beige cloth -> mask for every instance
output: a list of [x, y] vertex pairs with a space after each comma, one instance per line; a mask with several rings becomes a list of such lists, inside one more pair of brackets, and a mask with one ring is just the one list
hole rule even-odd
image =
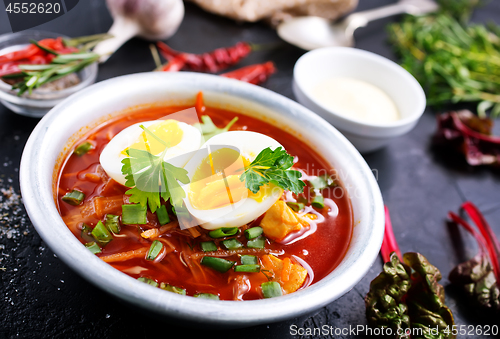
[[318, 16], [330, 19], [336, 19], [351, 11], [357, 6], [358, 0], [190, 0], [207, 11], [237, 20], [253, 22], [265, 19], [269, 20], [273, 26], [284, 20], [292, 16]]

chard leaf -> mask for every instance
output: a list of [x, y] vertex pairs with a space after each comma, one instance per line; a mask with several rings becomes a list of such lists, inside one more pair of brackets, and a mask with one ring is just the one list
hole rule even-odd
[[480, 253], [473, 258], [465, 262], [458, 265], [450, 272], [449, 277], [450, 282], [460, 287], [471, 301], [478, 307], [495, 312], [500, 312], [500, 290], [492, 268], [488, 258], [485, 254]]
[[[373, 327], [388, 328], [392, 329], [392, 333], [406, 333], [406, 330], [410, 328], [410, 320], [407, 305], [402, 301], [404, 296], [408, 293], [411, 285], [410, 276], [411, 272], [409, 268], [400, 262], [395, 252], [390, 255], [390, 261], [384, 264], [383, 271], [370, 283], [370, 290], [365, 299], [366, 315], [369, 325]], [[409, 335], [402, 335], [395, 338], [409, 338]]]
[[466, 110], [444, 113], [438, 117], [438, 129], [434, 139], [435, 143], [439, 146], [453, 149], [463, 154], [468, 164], [472, 166], [478, 166], [483, 165], [496, 166], [500, 165], [500, 137], [491, 135], [492, 124], [492, 120], [488, 118], [480, 118], [476, 116], [471, 112]]
[[451, 220], [462, 227], [474, 237], [479, 247], [479, 253], [473, 258], [465, 262], [460, 264], [451, 271], [449, 277], [451, 283], [461, 287], [472, 304], [495, 315], [500, 313], [500, 289], [499, 285], [500, 277], [500, 272], [496, 269], [500, 253], [498, 240], [479, 209], [468, 201], [462, 204], [463, 209], [474, 223], [475, 228], [461, 217], [452, 212], [447, 213]]
[[441, 274], [437, 268], [429, 263], [425, 257], [417, 253], [406, 253], [403, 257], [404, 261], [402, 264], [394, 251], [390, 257], [390, 261], [384, 264], [383, 272], [372, 281], [369, 292], [365, 298], [366, 314], [370, 327], [391, 328], [393, 334], [400, 333], [394, 338], [410, 338], [410, 329], [421, 329], [422, 335], [412, 336], [412, 338], [453, 338], [452, 334], [447, 331], [454, 323], [451, 311], [444, 303], [444, 287], [437, 282], [441, 279]]
[[[451, 333], [444, 333], [451, 328], [454, 323], [452, 312], [445, 304], [445, 296], [444, 287], [438, 283], [442, 277], [440, 271], [434, 266], [421, 254], [409, 252], [403, 255], [403, 259], [406, 264], [413, 269], [411, 288], [408, 293], [406, 301], [408, 306], [410, 319], [412, 328], [421, 328], [423, 332], [422, 338], [452, 338]], [[437, 328], [439, 333], [431, 332]]]

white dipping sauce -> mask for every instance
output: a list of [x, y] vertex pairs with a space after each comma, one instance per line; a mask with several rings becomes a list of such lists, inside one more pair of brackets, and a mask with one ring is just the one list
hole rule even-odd
[[369, 83], [351, 78], [343, 77], [336, 77], [327, 79], [319, 83], [313, 90], [313, 95], [318, 101], [329, 109], [347, 117], [355, 118], [366, 122], [375, 123], [383, 123], [396, 121], [400, 119], [400, 115], [396, 106], [392, 99], [383, 91], [379, 88]]

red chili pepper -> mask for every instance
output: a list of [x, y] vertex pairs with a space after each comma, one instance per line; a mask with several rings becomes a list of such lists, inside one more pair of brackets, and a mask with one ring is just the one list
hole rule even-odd
[[[46, 52], [40, 49], [36, 45], [30, 44], [29, 46], [21, 50], [16, 51], [5, 54], [0, 56], [0, 64], [11, 61], [17, 61], [26, 59], [32, 61], [35, 57], [38, 62], [26, 62], [29, 63], [50, 63], [54, 57], [53, 55], [50, 55]], [[66, 54], [73, 53], [78, 51], [78, 49], [74, 47], [66, 47], [64, 44], [63, 39], [60, 37], [56, 39], [42, 39], [37, 43], [42, 46], [53, 50], [61, 54]], [[41, 62], [41, 58], [45, 58], [45, 62]]]
[[166, 65], [162, 66], [160, 70], [162, 71], [169, 72], [177, 72], [181, 70], [184, 66], [186, 64], [186, 60], [182, 54], [181, 55], [177, 57], [170, 60]]
[[249, 54], [252, 50], [252, 48], [247, 42], [239, 42], [235, 45], [230, 47], [220, 48], [210, 52], [201, 54], [185, 53], [174, 50], [164, 43], [160, 41], [156, 43], [161, 54], [169, 61], [181, 55], [183, 55], [185, 59], [185, 66], [194, 71], [208, 72], [215, 73], [234, 65]]
[[0, 63], [5, 63], [5, 62], [21, 60], [22, 59], [26, 59], [36, 54], [40, 51], [40, 49], [33, 45], [29, 45], [29, 46], [22, 50], [10, 52], [0, 56]]
[[267, 80], [269, 76], [276, 72], [276, 69], [273, 62], [269, 61], [262, 64], [256, 64], [240, 68], [236, 70], [222, 74], [220, 75], [224, 77], [231, 78], [250, 83], [255, 84], [259, 84]]

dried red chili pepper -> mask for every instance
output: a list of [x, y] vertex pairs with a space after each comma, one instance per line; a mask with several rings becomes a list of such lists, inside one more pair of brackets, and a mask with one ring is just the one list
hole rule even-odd
[[184, 66], [186, 62], [186, 61], [183, 55], [181, 55], [177, 57], [172, 59], [165, 65], [160, 68], [161, 71], [170, 72], [177, 72], [181, 70]]
[[181, 55], [183, 55], [185, 59], [185, 66], [190, 69], [195, 71], [216, 73], [236, 64], [242, 59], [246, 57], [252, 50], [252, 47], [247, 42], [239, 42], [233, 46], [223, 48], [219, 48], [210, 52], [201, 54], [185, 53], [174, 50], [164, 43], [160, 41], [156, 43], [161, 54], [169, 61]]
[[243, 67], [233, 71], [221, 74], [224, 77], [231, 78], [250, 83], [255, 84], [259, 84], [267, 80], [269, 76], [276, 72], [276, 69], [273, 62], [269, 61], [262, 64], [256, 64], [248, 66]]
[[10, 52], [0, 56], [0, 63], [3, 63], [11, 61], [16, 61], [29, 58], [39, 53], [40, 49], [33, 45], [29, 45], [28, 47], [22, 50]]

